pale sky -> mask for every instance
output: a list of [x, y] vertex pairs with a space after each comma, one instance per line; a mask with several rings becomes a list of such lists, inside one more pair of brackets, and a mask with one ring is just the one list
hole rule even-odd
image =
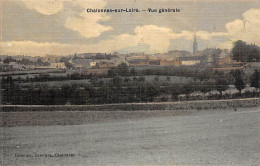
[[[42, 56], [46, 54], [64, 55], [87, 52], [111, 52], [118, 51], [122, 53], [138, 52], [155, 53], [163, 53], [173, 49], [192, 51], [192, 43], [195, 30], [200, 50], [207, 48], [231, 48], [234, 41], [239, 40], [243, 40], [249, 43], [254, 43], [260, 46], [260, 0], [1, 0], [1, 33], [0, 54], [6, 54], [11, 55], [18, 54], [36, 56]], [[161, 9], [159, 8], [178, 8], [182, 11], [178, 13], [150, 13], [146, 12], [134, 13], [87, 13], [86, 8], [118, 8], [137, 8], [141, 10], [146, 10], [149, 8]]]

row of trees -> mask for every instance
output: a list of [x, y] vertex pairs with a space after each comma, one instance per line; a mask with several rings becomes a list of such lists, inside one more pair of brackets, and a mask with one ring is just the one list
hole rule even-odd
[[20, 83], [37, 82], [55, 81], [68, 80], [92, 79], [93, 77], [98, 78], [102, 78], [106, 77], [108, 78], [112, 78], [116, 76], [124, 77], [135, 76], [159, 75], [170, 76], [192, 77], [195, 79], [204, 80], [209, 79], [214, 77], [214, 75], [213, 71], [199, 68], [176, 67], [168, 67], [150, 68], [146, 68], [138, 70], [134, 69], [136, 68], [131, 68], [124, 63], [122, 63], [116, 67], [112, 68], [109, 70], [107, 75], [102, 75], [88, 74], [85, 72], [75, 72], [71, 74], [67, 74], [66, 76], [51, 76], [47, 74], [39, 74], [38, 76], [21, 78], [23, 77], [17, 77], [13, 80]]
[[18, 64], [29, 65], [36, 65], [47, 66], [50, 64], [47, 62], [43, 62], [41, 58], [39, 58], [35, 61], [31, 61], [31, 60], [27, 58], [23, 58], [18, 60], [12, 57], [12, 56], [8, 56], [2, 60], [0, 57], [0, 62], [3, 61], [3, 63], [8, 64], [11, 62], [17, 62]]
[[215, 73], [211, 70], [208, 70], [203, 68], [195, 67], [192, 68], [183, 66], [177, 66], [161, 67], [145, 68], [137, 70], [135, 68], [131, 68], [124, 63], [122, 63], [116, 67], [112, 68], [108, 71], [108, 77], [121, 76], [121, 77], [130, 76], [138, 76], [157, 75], [172, 76], [191, 77], [197, 78], [202, 80], [206, 79], [213, 78], [214, 74]]
[[[223, 75], [223, 73], [219, 72], [215, 74], [215, 79], [201, 82], [197, 81], [194, 81], [184, 85], [180, 84], [163, 83], [156, 79], [152, 82], [147, 82], [143, 76], [130, 78], [128, 77], [114, 76], [108, 83], [104, 83], [96, 77], [91, 78], [90, 84], [78, 85], [80, 84], [65, 85], [61, 87], [51, 87], [47, 85], [41, 85], [25, 87], [22, 87], [14, 82], [10, 76], [3, 80], [1, 84], [2, 85], [3, 103], [16, 104], [42, 104], [46, 105], [49, 104], [53, 105], [62, 104], [96, 104], [115, 103], [138, 102], [151, 102], [156, 101], [157, 98], [162, 95], [170, 95], [173, 100], [178, 100], [178, 95], [183, 94], [189, 94], [195, 91], [200, 91], [204, 93], [213, 90], [217, 90], [221, 92], [227, 89], [230, 82], [226, 79], [227, 75]], [[240, 92], [245, 87], [245, 84], [242, 78], [243, 74], [240, 70], [230, 72], [229, 78], [232, 74], [234, 78], [232, 82]], [[259, 89], [259, 71], [256, 70], [251, 78], [251, 85]]]
[[[32, 77], [26, 76], [25, 78], [19, 77], [15, 78], [14, 81], [16, 81], [18, 83], [25, 83], [42, 82], [55, 81], [72, 80], [91, 79], [92, 75], [88, 75], [84, 73], [78, 73], [74, 72], [76, 73], [68, 74], [65, 76], [50, 76], [50, 75], [46, 73], [40, 74], [37, 76]], [[4, 81], [7, 78], [3, 78]]]
[[91, 84], [82, 86], [74, 84], [72, 85], [65, 85], [60, 88], [55, 87], [51, 87], [44, 85], [40, 85], [37, 87], [33, 87], [23, 88], [20, 86], [11, 82], [4, 84], [2, 93], [3, 95], [3, 103], [16, 104], [39, 104], [49, 105], [77, 104], [96, 104], [113, 103], [136, 102], [142, 102], [153, 101], [153, 97], [159, 94], [159, 89], [152, 84], [138, 83], [130, 85], [127, 87], [123, 87], [123, 81], [121, 77], [115, 77], [107, 84], [102, 84], [98, 87], [96, 87]]

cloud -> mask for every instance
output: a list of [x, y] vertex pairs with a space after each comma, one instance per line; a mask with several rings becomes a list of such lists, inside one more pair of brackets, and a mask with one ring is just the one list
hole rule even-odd
[[32, 0], [34, 1], [30, 0], [20, 0], [24, 2], [25, 6], [29, 9], [35, 10], [40, 13], [46, 15], [50, 15], [55, 14], [59, 12], [63, 9], [63, 2], [56, 0]]
[[[120, 35], [113, 38], [113, 39], [101, 41], [96, 49], [98, 49], [98, 47], [102, 47], [106, 52], [110, 52], [112, 50], [119, 50], [126, 47], [130, 47], [142, 45], [148, 45], [149, 47], [149, 52], [152, 53], [159, 53], [166, 52], [170, 46], [171, 42], [171, 40], [176, 39], [183, 38], [183, 37], [188, 40], [193, 40], [194, 36], [194, 32], [188, 31], [183, 31], [179, 33], [176, 33], [172, 31], [172, 29], [164, 27], [160, 27], [153, 25], [146, 25], [142, 26], [137, 26], [134, 31], [135, 32], [133, 35], [125, 34]], [[227, 35], [226, 33], [218, 32], [213, 32], [200, 31], [196, 32], [197, 37], [198, 37], [204, 40], [208, 40], [212, 38], [212, 37], [223, 36]]]
[[[148, 47], [150, 53], [167, 52], [173, 40], [180, 39], [184, 39], [192, 41], [194, 36], [194, 32], [190, 31], [173, 32], [171, 28], [157, 26], [155, 25], [136, 26], [132, 34], [125, 33], [106, 39], [101, 40], [96, 44], [90, 44], [86, 45], [82, 44], [72, 44], [50, 43], [39, 43], [31, 41], [9, 42], [2, 42], [0, 45], [1, 53], [6, 54], [17, 54], [40, 55], [50, 54], [63, 55], [72, 54], [76, 52], [111, 52], [130, 48], [134, 49], [140, 45]], [[239, 40], [243, 40], [249, 43], [254, 43], [260, 46], [260, 9], [251, 9], [243, 13], [243, 19], [236, 19], [226, 24], [223, 32], [196, 31], [196, 36], [202, 40], [209, 41], [215, 37], [219, 37], [226, 38], [226, 42], [217, 44], [217, 47], [224, 48], [231, 48], [234, 41]], [[83, 10], [73, 11], [66, 21], [65, 27], [78, 33], [86, 38], [98, 37], [105, 32], [113, 29], [112, 27], [103, 25], [100, 22], [106, 21], [110, 19], [107, 15], [99, 13], [89, 13], [85, 12], [85, 9], [90, 8], [105, 8], [107, 3], [103, 0], [76, 0], [72, 1], [67, 1], [77, 8], [81, 8]], [[185, 43], [182, 44], [178, 43], [179, 47]], [[54, 1], [58, 3], [62, 1]], [[54, 13], [52, 12], [45, 12], [46, 13]]]
[[39, 56], [43, 56], [46, 54], [61, 55], [65, 55], [72, 54], [76, 52], [81, 51], [79, 50], [85, 46], [81, 47], [81, 45], [66, 44], [56, 43], [42, 43], [31, 41], [14, 41], [10, 42], [0, 42], [0, 50], [2, 54], [15, 55], [22, 55]]
[[[153, 25], [147, 25], [143, 26], [137, 26], [134, 31], [134, 34], [123, 34], [116, 36], [111, 39], [103, 40], [96, 44], [91, 44], [87, 45], [81, 44], [71, 44], [49, 43], [39, 43], [31, 41], [9, 42], [3, 42], [0, 44], [2, 49], [0, 50], [4, 54], [26, 54], [34, 56], [49, 54], [64, 55], [73, 54], [76, 52], [80, 53], [83, 52], [111, 52], [129, 47], [133, 48], [137, 46], [144, 45], [148, 45], [150, 53], [157, 53], [166, 52], [170, 46], [171, 40], [181, 38], [183, 37], [189, 40], [193, 40], [194, 33], [189, 31], [184, 31], [180, 33], [174, 33], [171, 29], [164, 27], [160, 27]], [[222, 33], [212, 33], [201, 31], [199, 31], [197, 35], [202, 38], [208, 39], [214, 36], [222, 35]]]
[[111, 18], [106, 15], [107, 14], [101, 13], [88, 13], [87, 14], [86, 9], [91, 8], [99, 8], [101, 9], [106, 7], [106, 2], [103, 0], [74, 0], [76, 1], [71, 1], [72, 4], [85, 9], [80, 13], [78, 13], [73, 16], [70, 17], [66, 20], [65, 27], [71, 30], [76, 31], [82, 36], [86, 38], [97, 37], [101, 35], [104, 32], [109, 31], [114, 29], [110, 26], [105, 26], [99, 23], [103, 21], [107, 21]]
[[[96, 37], [100, 36], [103, 32], [109, 31], [114, 29], [110, 26], [106, 26], [101, 24], [100, 22], [106, 21], [110, 19], [106, 14], [102, 13], [87, 13], [86, 10], [88, 8], [105, 8], [107, 3], [103, 0], [75, 0], [71, 1], [61, 0], [20, 0], [24, 2], [25, 6], [29, 9], [31, 9], [45, 15], [51, 15], [59, 13], [66, 6], [65, 3], [71, 4], [66, 7], [66, 11], [70, 11], [71, 15], [67, 17], [66, 21], [64, 26], [68, 29], [78, 32], [80, 35], [86, 38]], [[68, 6], [73, 6], [81, 9], [83, 10], [71, 10]]]
[[219, 47], [222, 48], [231, 48], [232, 46], [232, 42], [239, 40], [242, 40], [248, 43], [253, 43], [259, 45], [260, 45], [260, 9], [251, 9], [243, 13], [243, 19], [237, 19], [231, 22], [227, 23], [225, 27], [226, 27], [227, 33], [225, 36], [227, 36], [228, 40], [226, 42], [222, 43], [219, 44]]
[[[108, 42], [106, 41], [102, 41], [103, 44], [116, 50], [120, 48], [132, 46], [137, 46], [140, 44], [144, 44], [149, 45], [149, 52], [166, 52], [170, 45], [170, 41], [174, 39], [184, 38], [187, 40], [193, 40], [194, 32], [190, 31], [183, 31], [179, 33], [175, 33], [171, 29], [164, 27], [160, 27], [153, 25], [146, 25], [144, 26], [139, 26], [135, 28], [135, 35], [130, 35], [126, 34], [118, 36]], [[237, 19], [228, 23], [225, 25], [226, 31], [222, 32], [217, 32], [197, 31], [196, 34], [197, 37], [203, 40], [210, 40], [215, 37], [223, 37], [227, 39], [227, 41], [218, 45], [218, 47], [223, 48], [232, 48], [232, 44], [234, 41], [241, 40], [245, 41], [249, 43], [254, 43], [260, 46], [260, 9], [251, 9], [243, 13], [243, 19]]]
[[100, 36], [103, 32], [112, 30], [114, 29], [110, 26], [105, 26], [98, 23], [100, 21], [104, 21], [108, 19], [108, 17], [97, 14], [93, 15], [94, 14], [88, 14], [90, 15], [83, 14], [85, 15], [81, 15], [81, 17], [73, 17], [68, 19], [65, 24], [65, 27], [71, 30], [76, 31], [82, 36], [86, 38], [96, 37]]
[[168, 28], [163, 27], [159, 27], [152, 25], [149, 25], [145, 26], [138, 26], [135, 30], [135, 35], [133, 38], [138, 41], [138, 44], [146, 44], [150, 46], [150, 52], [166, 52], [170, 45], [170, 39], [172, 38], [171, 34], [173, 34], [172, 30]]

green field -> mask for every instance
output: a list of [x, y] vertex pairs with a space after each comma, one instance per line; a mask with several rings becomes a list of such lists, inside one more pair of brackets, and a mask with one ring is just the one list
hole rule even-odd
[[[189, 77], [185, 77], [169, 76], [161, 76], [149, 75], [147, 76], [143, 76], [145, 77], [145, 81], [150, 83], [154, 81], [155, 81], [156, 78], [158, 78], [158, 81], [161, 82], [169, 83], [174, 84], [179, 84], [177, 83], [183, 84], [187, 83], [193, 80], [193, 79]], [[60, 87], [64, 85], [77, 84], [86, 84], [90, 83], [90, 79], [83, 79], [81, 80], [67, 80], [57, 81], [39, 82], [26, 83], [22, 83], [20, 84], [24, 86], [31, 85], [44, 85], [55, 86]], [[112, 78], [99, 78], [99, 81], [107, 82]], [[131, 77], [127, 77], [130, 78], [132, 81], [134, 77], [132, 75]], [[138, 79], [139, 77], [137, 76], [136, 78]], [[124, 80], [124, 77], [123, 78]], [[170, 79], [167, 79], [168, 78]]]

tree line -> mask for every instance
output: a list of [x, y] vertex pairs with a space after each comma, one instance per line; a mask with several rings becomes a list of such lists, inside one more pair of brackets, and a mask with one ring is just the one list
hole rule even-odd
[[[76, 104], [97, 104], [120, 103], [147, 102], [161, 101], [165, 100], [159, 96], [167, 95], [171, 96], [171, 101], [177, 101], [180, 94], [185, 94], [187, 95], [195, 91], [199, 91], [205, 93], [214, 90], [218, 90], [220, 93], [228, 88], [229, 84], [234, 84], [236, 88], [240, 91], [245, 87], [245, 83], [243, 80], [243, 74], [239, 69], [226, 74], [221, 72], [214, 73], [214, 79], [205, 81], [193, 81], [187, 84], [174, 84], [170, 83], [169, 79], [165, 82], [161, 82], [158, 77], [151, 82], [147, 82], [143, 76], [137, 76], [132, 78], [116, 75], [110, 79], [108, 83], [105, 83], [97, 77], [92, 77], [92, 78], [89, 84], [75, 84], [63, 85], [62, 87], [58, 87], [46, 85], [42, 85], [22, 87], [21, 85], [14, 82], [11, 76], [9, 76], [1, 80], [1, 85], [3, 100], [3, 104], [42, 105], [53, 105]], [[256, 69], [250, 80], [251, 85], [259, 89], [259, 71]], [[233, 79], [225, 79], [228, 77], [233, 77]]]

